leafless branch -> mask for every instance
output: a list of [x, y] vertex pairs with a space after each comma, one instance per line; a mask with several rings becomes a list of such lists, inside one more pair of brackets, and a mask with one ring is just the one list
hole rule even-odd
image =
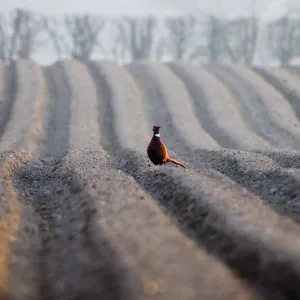
[[104, 18], [96, 17], [86, 14], [85, 15], [65, 16], [64, 21], [65, 26], [70, 42], [69, 46], [65, 46], [71, 57], [76, 59], [85, 61], [90, 60], [96, 48], [100, 42], [99, 38], [100, 34], [104, 27], [105, 23]]
[[12, 60], [17, 58], [30, 59], [31, 57], [38, 47], [40, 47], [44, 43], [38, 38], [42, 31], [42, 27], [40, 21], [40, 16], [32, 13], [26, 10], [20, 9], [16, 9], [6, 16], [3, 14], [0, 15], [0, 55], [2, 60], [8, 63]]
[[198, 21], [194, 16], [180, 16], [178, 17], [168, 18], [165, 23], [168, 31], [168, 36], [166, 39], [167, 45], [166, 45], [168, 53], [170, 54], [174, 60], [181, 61], [185, 61], [190, 59], [193, 54], [192, 54], [196, 47], [196, 38], [197, 32], [196, 32]]
[[157, 22], [155, 18], [153, 17], [137, 18], [139, 17], [124, 17], [118, 24], [118, 28], [120, 37], [117, 42], [120, 47], [124, 50], [131, 61], [139, 60], [143, 60], [150, 59], [152, 51], [154, 44], [154, 33], [156, 26]]
[[205, 33], [204, 34], [206, 37], [206, 43], [205, 47], [203, 47], [199, 50], [204, 49], [202, 50], [206, 55], [210, 63], [218, 63], [221, 57], [224, 53], [223, 24], [223, 20], [211, 15], [208, 19], [206, 24], [207, 24]]
[[300, 37], [299, 26], [300, 20], [291, 18], [287, 16], [285, 16], [277, 20], [269, 23], [267, 28], [268, 32], [268, 45], [270, 53], [272, 57], [278, 60], [281, 65], [285, 66], [290, 64], [291, 60], [300, 54], [300, 48], [299, 50], [300, 42]]

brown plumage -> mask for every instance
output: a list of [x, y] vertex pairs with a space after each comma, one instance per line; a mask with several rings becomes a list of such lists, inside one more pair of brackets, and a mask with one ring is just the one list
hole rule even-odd
[[176, 164], [184, 168], [187, 168], [187, 166], [180, 162], [174, 159], [169, 156], [167, 148], [160, 138], [159, 130], [160, 126], [153, 126], [153, 135], [151, 140], [147, 148], [147, 153], [149, 158], [152, 162], [153, 164], [157, 165], [161, 165], [166, 163], [169, 162]]

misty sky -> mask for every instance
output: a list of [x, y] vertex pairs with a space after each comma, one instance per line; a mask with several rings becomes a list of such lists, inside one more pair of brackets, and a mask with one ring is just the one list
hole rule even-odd
[[[199, 0], [122, 0], [86, 0], [82, 1], [78, 0], [54, 0], [50, 1], [26, 0], [0, 0], [1, 12], [8, 12], [16, 7], [25, 8], [40, 13], [50, 15], [61, 15], [67, 13], [86, 13], [110, 15], [118, 15], [122, 14], [141, 15], [150, 14], [163, 16], [164, 15], [188, 13], [207, 14], [211, 13], [221, 17], [227, 18], [251, 14], [251, 11], [259, 15], [262, 19], [266, 21], [271, 18], [275, 18], [281, 15], [286, 11], [287, 3], [299, 3], [299, 0]], [[40, 49], [34, 56], [40, 63], [45, 64], [52, 62], [55, 57], [53, 53], [49, 52], [44, 49]]]
[[260, 13], [266, 12], [271, 10], [274, 13], [278, 13], [284, 6], [284, 2], [293, 0], [216, 0], [143, 0], [86, 0], [82, 1], [76, 0], [54, 0], [50, 1], [26, 0], [0, 0], [1, 10], [7, 11], [17, 6], [48, 14], [59, 14], [76, 12], [77, 13], [88, 12], [100, 14], [148, 14], [169, 14], [186, 12], [213, 13], [219, 15], [225, 15], [228, 17], [233, 17], [237, 15], [242, 15], [246, 14], [250, 11], [251, 7], [255, 7], [256, 11]]

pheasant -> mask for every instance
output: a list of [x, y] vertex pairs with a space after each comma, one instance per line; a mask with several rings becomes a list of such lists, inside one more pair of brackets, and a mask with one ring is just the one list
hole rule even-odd
[[167, 148], [160, 138], [160, 134], [159, 132], [160, 126], [153, 126], [153, 136], [147, 148], [147, 152], [148, 156], [153, 164], [157, 165], [161, 165], [166, 163], [169, 162], [176, 164], [184, 168], [187, 168], [187, 166], [180, 162], [174, 159], [169, 156]]

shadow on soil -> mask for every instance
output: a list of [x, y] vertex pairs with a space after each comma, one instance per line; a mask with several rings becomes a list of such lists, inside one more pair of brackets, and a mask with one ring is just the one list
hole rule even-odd
[[129, 296], [130, 292], [126, 287], [124, 271], [120, 259], [110, 244], [108, 238], [104, 235], [95, 219], [96, 209], [93, 204], [93, 200], [84, 188], [84, 181], [70, 168], [66, 168], [60, 160], [48, 162], [33, 162], [23, 165], [14, 176], [15, 184], [19, 191], [20, 195], [25, 195], [26, 201], [30, 203], [40, 217], [39, 229], [43, 244], [43, 248], [40, 254], [42, 262], [40, 268], [41, 279], [40, 288], [41, 299], [47, 300], [62, 299], [110, 299], [114, 300], [121, 299], [125, 295]]

